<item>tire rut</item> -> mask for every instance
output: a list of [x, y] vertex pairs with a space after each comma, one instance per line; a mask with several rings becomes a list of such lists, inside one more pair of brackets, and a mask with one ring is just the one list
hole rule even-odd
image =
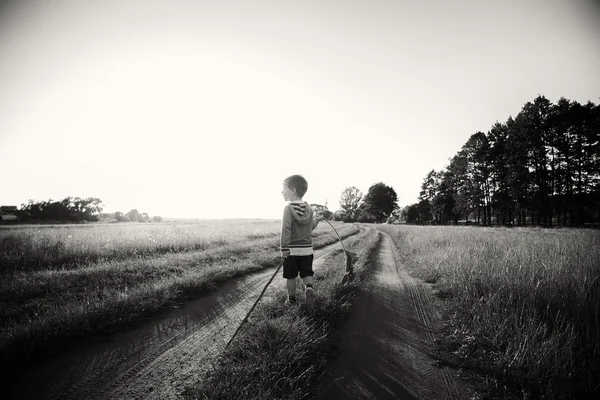
[[[12, 387], [9, 398], [20, 399], [68, 400], [85, 398], [90, 400], [121, 399], [176, 399], [187, 385], [194, 384], [202, 372], [210, 367], [229, 339], [274, 271], [274, 267], [228, 281], [221, 285], [219, 289], [187, 304], [180, 309], [165, 312], [131, 331], [116, 333], [109, 341], [73, 350], [63, 357], [58, 357], [45, 365], [35, 367], [24, 377]], [[315, 267], [322, 261], [322, 256], [342, 247], [337, 243], [315, 250]], [[360, 228], [359, 232], [348, 237], [352, 238], [365, 231]], [[271, 284], [265, 295], [274, 291]]]
[[370, 274], [353, 306], [353, 310], [342, 334], [338, 357], [331, 368], [325, 386], [322, 398], [366, 399], [459, 399], [464, 398], [464, 391], [448, 368], [438, 366], [439, 355], [434, 342], [434, 334], [437, 321], [433, 304], [424, 286], [410, 276], [399, 260], [391, 238], [381, 230], [376, 253], [370, 267]]
[[[398, 265], [400, 259], [392, 240], [387, 233], [382, 232], [392, 254], [397, 266], [397, 270], [401, 280], [406, 283], [413, 300], [414, 308], [422, 324], [431, 348], [431, 352], [435, 360], [440, 360], [441, 358], [435, 342], [434, 329], [440, 323], [439, 318], [435, 312], [433, 303], [427, 290], [415, 279], [409, 275], [405, 268]], [[433, 368], [433, 374], [440, 382], [443, 387], [444, 398], [451, 399], [460, 399], [460, 392], [457, 384], [450, 372], [449, 368], [441, 366]]]

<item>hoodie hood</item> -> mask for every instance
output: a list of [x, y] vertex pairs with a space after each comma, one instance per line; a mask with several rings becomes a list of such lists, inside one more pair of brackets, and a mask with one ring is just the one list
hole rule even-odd
[[313, 215], [313, 211], [309, 204], [305, 202], [297, 203], [292, 201], [289, 205], [293, 217], [296, 222], [300, 225], [304, 225], [308, 223]]

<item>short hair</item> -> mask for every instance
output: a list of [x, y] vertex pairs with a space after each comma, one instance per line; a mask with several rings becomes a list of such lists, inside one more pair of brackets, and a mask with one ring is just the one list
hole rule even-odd
[[299, 175], [293, 175], [288, 177], [284, 180], [284, 184], [291, 189], [295, 189], [298, 196], [303, 197], [306, 192], [308, 188], [308, 184], [306, 180], [303, 176]]

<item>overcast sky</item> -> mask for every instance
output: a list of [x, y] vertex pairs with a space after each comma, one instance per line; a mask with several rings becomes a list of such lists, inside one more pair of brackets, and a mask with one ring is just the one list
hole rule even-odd
[[541, 93], [554, 103], [562, 96], [581, 102], [600, 102], [600, 10], [595, 1], [564, 0], [278, 1], [230, 1], [20, 0], [0, 4], [0, 204], [7, 205], [72, 196], [102, 198], [107, 212], [137, 210], [151, 215], [210, 218], [237, 217], [280, 218], [282, 209], [281, 182], [288, 174], [301, 173], [310, 181], [306, 200], [338, 209], [343, 188], [354, 185], [366, 193], [370, 185], [382, 181], [396, 190], [400, 205], [414, 204], [427, 171], [442, 169], [472, 134], [517, 114], [523, 105]]

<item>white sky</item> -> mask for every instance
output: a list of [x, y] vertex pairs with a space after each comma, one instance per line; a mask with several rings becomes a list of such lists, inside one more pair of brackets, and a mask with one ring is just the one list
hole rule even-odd
[[44, 200], [73, 196], [102, 198], [107, 212], [137, 210], [164, 217], [237, 218], [280, 218], [282, 209], [281, 182], [289, 174], [302, 173], [310, 183], [305, 200], [338, 209], [342, 189], [354, 185], [366, 193], [370, 185], [382, 181], [396, 190], [401, 206], [415, 202], [424, 176], [430, 169], [442, 169], [473, 132], [488, 130], [495, 121], [504, 121], [541, 93], [555, 103], [561, 95], [583, 103], [600, 99], [600, 10], [593, 1], [575, 0], [269, 1], [227, 1], [19, 0], [0, 4], [0, 205], [20, 205], [29, 199]]

